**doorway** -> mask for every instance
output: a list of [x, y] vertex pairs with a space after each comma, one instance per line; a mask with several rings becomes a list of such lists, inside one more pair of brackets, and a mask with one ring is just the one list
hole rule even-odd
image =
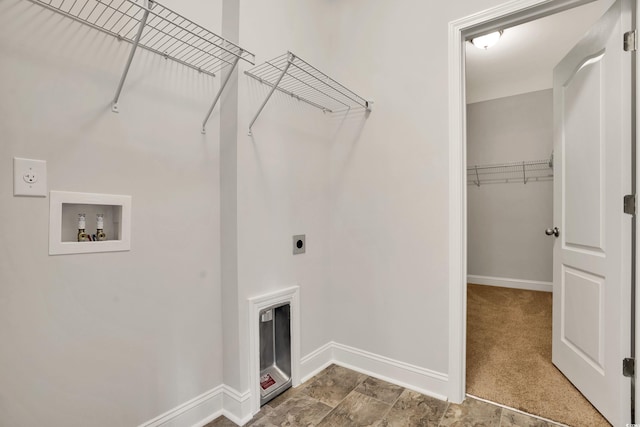
[[553, 68], [607, 10], [611, 1], [599, 1], [505, 29], [494, 46], [487, 48], [476, 40], [466, 42], [467, 144], [467, 319], [466, 390], [468, 394], [568, 425], [609, 426], [605, 420], [552, 363], [552, 296], [554, 235], [547, 236], [543, 231], [553, 225], [553, 147], [554, 143], [553, 84]]
[[505, 5], [450, 24], [450, 71], [451, 79], [450, 90], [451, 108], [450, 135], [451, 139], [450, 150], [451, 155], [450, 190], [450, 215], [451, 219], [450, 234], [451, 240], [450, 253], [451, 257], [450, 316], [451, 337], [450, 344], [450, 364], [449, 377], [451, 386], [449, 398], [453, 401], [462, 401], [466, 390], [465, 383], [466, 328], [465, 330], [467, 267], [466, 249], [467, 245], [467, 194], [465, 138], [467, 124], [465, 115], [466, 111], [464, 73], [463, 41], [471, 35], [486, 33], [492, 30], [506, 28], [578, 6], [586, 2], [555, 2], [551, 7], [548, 2], [534, 1], [515, 1]]

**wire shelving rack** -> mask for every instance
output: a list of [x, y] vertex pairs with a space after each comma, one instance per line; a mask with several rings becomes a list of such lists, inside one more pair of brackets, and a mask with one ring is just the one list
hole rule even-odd
[[497, 183], [526, 183], [530, 181], [546, 181], [553, 180], [553, 158], [541, 160], [516, 162], [486, 165], [467, 166], [467, 184], [479, 186], [482, 184]]
[[247, 70], [245, 74], [272, 88], [249, 125], [249, 135], [254, 124], [266, 104], [275, 90], [282, 92], [296, 99], [307, 103], [326, 112], [333, 113], [346, 111], [355, 108], [362, 108], [371, 111], [372, 101], [364, 98], [333, 79], [293, 53], [288, 52], [271, 60]]
[[[153, 0], [29, 0], [34, 3], [117, 38], [132, 44], [131, 51], [112, 104], [112, 111], [118, 112], [118, 99], [137, 47], [143, 48], [203, 73], [213, 76], [219, 71], [228, 66], [235, 68], [240, 59], [254, 65], [255, 55]], [[218, 93], [211, 109], [212, 110], [226, 84], [226, 79]], [[210, 111], [203, 123], [203, 129], [211, 113]]]

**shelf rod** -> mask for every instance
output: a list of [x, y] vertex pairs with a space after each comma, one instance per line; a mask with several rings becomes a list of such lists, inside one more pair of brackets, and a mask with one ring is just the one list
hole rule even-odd
[[[303, 97], [281, 87], [276, 87], [277, 90], [291, 97], [296, 99], [296, 100], [304, 102], [316, 108], [323, 110], [323, 112], [327, 112], [331, 113], [336, 112], [328, 108], [315, 102], [309, 100]], [[270, 87], [274, 87], [275, 85], [253, 74], [248, 71], [245, 71], [245, 74]]]
[[[316, 80], [320, 83], [350, 100], [356, 103], [369, 110], [368, 103], [363, 104], [349, 96], [349, 94], [344, 93], [332, 87], [324, 81], [317, 76], [310, 73], [306, 70], [296, 64], [293, 64], [297, 69], [306, 74], [311, 78]], [[314, 89], [324, 95], [348, 107], [348, 105], [339, 100], [325, 92], [311, 85], [292, 75], [292, 77], [298, 80]], [[301, 59], [292, 54], [296, 58], [308, 66], [315, 70], [315, 68]], [[327, 76], [326, 78], [334, 83], [339, 84], [332, 79]]]
[[[29, 0], [54, 12], [58, 13], [68, 18], [102, 32], [116, 38], [121, 41], [124, 41], [128, 43], [133, 43], [133, 41], [114, 32], [110, 29], [103, 28], [91, 22], [82, 19], [76, 16], [52, 6], [39, 0]], [[202, 73], [215, 77], [215, 73], [197, 67], [182, 60], [169, 56], [165, 53], [153, 48], [141, 44], [139, 47], [174, 61]]]
[[[346, 94], [336, 89], [335, 90], [339, 93], [355, 102], [365, 108], [369, 111], [371, 111], [370, 102], [366, 100], [357, 94], [335, 80], [328, 76], [324, 73], [312, 65], [300, 58], [295, 56], [292, 52], [288, 52], [309, 67], [318, 73], [323, 75], [325, 78], [346, 91], [352, 94], [363, 101], [363, 103], [359, 101], [355, 100]], [[304, 71], [308, 74], [314, 77], [319, 81], [330, 87], [326, 82], [319, 79], [307, 71], [302, 69], [301, 67], [296, 67]]]
[[[218, 49], [224, 51], [228, 54], [235, 56], [238, 56], [233, 50], [229, 50], [227, 47], [223, 47], [223, 45], [230, 46], [237, 48], [242, 54], [247, 53], [252, 56], [255, 56], [250, 52], [243, 49], [238, 45], [216, 34], [212, 34], [217, 38], [223, 42], [219, 45], [214, 43], [209, 39], [191, 30], [192, 26], [200, 27], [202, 29], [199, 25], [187, 18], [161, 5], [165, 11], [169, 11], [171, 15], [182, 19], [179, 26], [170, 21], [174, 25], [180, 29], [180, 30], [189, 34], [194, 38], [198, 39], [203, 42], [208, 42], [214, 45]], [[162, 21], [169, 21], [169, 19], [157, 13], [150, 10], [150, 13]], [[219, 60], [229, 63], [230, 62], [218, 55], [213, 55]], [[186, 20], [190, 25], [182, 27], [181, 26]], [[253, 65], [254, 63], [245, 58], [241, 58]], [[162, 32], [171, 37], [170, 33]], [[149, 0], [150, 3], [153, 3], [153, 0]], [[148, 10], [152, 8], [145, 8]]]
[[131, 64], [134, 56], [142, 35], [153, 1], [151, 0], [146, 0], [146, 6], [148, 6], [144, 8], [144, 13], [139, 25], [138, 31], [132, 47], [124, 70], [122, 75], [114, 98], [112, 104], [112, 110], [115, 114], [119, 112], [118, 107], [118, 101], [125, 81]]
[[[310, 91], [315, 91], [343, 105], [348, 108], [350, 108], [349, 105], [328, 94], [324, 92], [318, 88], [305, 81], [304, 81], [292, 74], [290, 74], [291, 78], [298, 81], [303, 85], [308, 86]], [[327, 86], [326, 82], [324, 82], [317, 77], [310, 74], [305, 70], [304, 70], [294, 63], [291, 64], [300, 70], [305, 73], [309, 74], [309, 76], [317, 80], [321, 83]], [[341, 93], [342, 92], [336, 91], [349, 99], [353, 100], [346, 95]], [[302, 61], [301, 59], [296, 57], [292, 54], [294, 61], [296, 58]]]
[[248, 135], [252, 137], [252, 127], [268, 101], [276, 89], [287, 72], [290, 66], [292, 61], [291, 54], [289, 54], [287, 62], [278, 79], [269, 92], [267, 96], [258, 110], [255, 116], [251, 122], [249, 126], [249, 130]]
[[[495, 169], [512, 168], [520, 168], [523, 162], [517, 162], [515, 163], [507, 163], [488, 165], [475, 166], [466, 168], [469, 172], [475, 169], [476, 167], [479, 171]], [[541, 160], [537, 161], [524, 161], [526, 167], [541, 166], [545, 166], [545, 168], [550, 168], [549, 164], [549, 160]]]
[[244, 51], [240, 50], [240, 54], [236, 56], [231, 68], [225, 78], [215, 97], [213, 102], [202, 124], [202, 128], [201, 133], [206, 135], [206, 125], [212, 113], [214, 108], [218, 101], [231, 76], [234, 72], [241, 56]]

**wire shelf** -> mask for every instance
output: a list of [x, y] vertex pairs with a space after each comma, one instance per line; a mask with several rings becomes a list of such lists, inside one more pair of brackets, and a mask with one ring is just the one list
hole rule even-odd
[[[29, 0], [58, 13], [133, 44], [140, 24], [144, 23], [144, 28], [139, 40], [138, 46], [194, 69], [212, 76], [227, 65], [232, 65], [237, 56], [253, 65], [256, 56], [155, 1], [149, 1], [149, 9], [133, 0]], [[149, 12], [145, 23], [143, 19], [146, 10]]]
[[131, 64], [138, 46], [203, 73], [213, 76], [219, 71], [227, 66], [232, 67], [219, 89], [209, 110], [202, 123], [202, 133], [205, 133], [205, 128], [214, 108], [238, 63], [241, 59], [253, 65], [255, 61], [255, 55], [153, 0], [29, 0], [32, 2], [122, 40], [129, 42], [132, 46], [112, 103], [112, 112], [119, 113], [118, 102]]
[[525, 184], [530, 181], [546, 181], [553, 180], [553, 161], [549, 159], [544, 160], [528, 161], [467, 167], [467, 184], [472, 184], [478, 186], [482, 184], [495, 183], [510, 183], [517, 182]]
[[346, 111], [355, 108], [363, 108], [370, 111], [372, 102], [362, 97], [322, 72], [290, 51], [271, 60], [245, 71], [245, 74], [272, 88], [269, 94], [249, 127], [250, 129], [275, 89], [322, 110], [331, 113]]

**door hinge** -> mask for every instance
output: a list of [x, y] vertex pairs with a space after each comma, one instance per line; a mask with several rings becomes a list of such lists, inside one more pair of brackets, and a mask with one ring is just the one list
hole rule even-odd
[[634, 376], [635, 366], [635, 360], [632, 358], [624, 358], [623, 361], [623, 376], [626, 377], [632, 377]]
[[624, 33], [624, 41], [623, 43], [624, 51], [636, 51], [637, 49], [637, 30], [634, 30]]
[[630, 194], [632, 195], [625, 195], [624, 198], [624, 213], [632, 215], [636, 215], [636, 198], [635, 194]]

